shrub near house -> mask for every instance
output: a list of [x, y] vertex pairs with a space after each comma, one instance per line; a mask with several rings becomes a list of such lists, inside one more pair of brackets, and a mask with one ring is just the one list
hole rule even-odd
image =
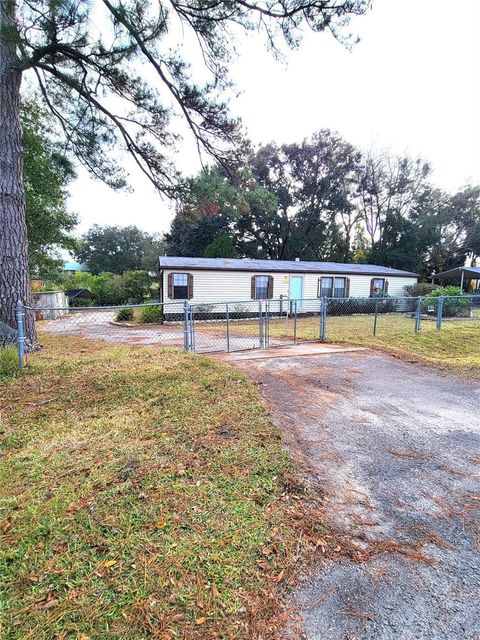
[[131, 307], [126, 307], [118, 310], [115, 317], [115, 321], [119, 322], [123, 322], [132, 321], [134, 318], [134, 309]]
[[464, 295], [461, 288], [456, 286], [447, 286], [445, 287], [437, 287], [426, 296], [424, 302], [424, 307], [434, 307], [435, 311], [438, 307], [438, 301], [441, 296], [444, 297], [442, 317], [470, 317], [470, 301], [468, 296]]
[[395, 311], [397, 307], [397, 301], [386, 294], [373, 298], [349, 298], [334, 300], [336, 299], [329, 299], [328, 304], [328, 311], [329, 315], [342, 315], [365, 314], [370, 314], [375, 311], [378, 313], [391, 313]]
[[156, 324], [163, 323], [163, 311], [162, 307], [153, 305], [154, 306], [146, 306], [141, 308], [139, 316], [139, 322], [142, 324]]

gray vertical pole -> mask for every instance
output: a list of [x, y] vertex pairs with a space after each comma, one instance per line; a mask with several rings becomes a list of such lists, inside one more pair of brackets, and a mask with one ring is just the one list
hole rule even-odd
[[25, 362], [25, 342], [24, 319], [25, 315], [22, 302], [19, 300], [17, 303], [16, 313], [17, 327], [17, 340], [19, 360], [19, 364], [20, 368], [24, 368]]
[[464, 271], [462, 268], [461, 273], [461, 280], [460, 284], [461, 292], [463, 295], [464, 281]]
[[185, 299], [184, 304], [184, 350], [189, 350], [190, 348], [190, 344], [189, 346], [190, 341], [189, 330], [189, 318], [188, 307], [188, 303]]
[[195, 329], [194, 316], [194, 312], [190, 304], [188, 305], [189, 321], [189, 326], [190, 334], [189, 332], [190, 341], [189, 346], [191, 351], [195, 351], [196, 350], [195, 339]]
[[323, 316], [323, 302], [321, 297], [319, 300], [320, 301], [319, 320], [319, 339], [321, 342], [322, 338], [322, 334]]
[[415, 320], [415, 332], [420, 332], [421, 318], [422, 299], [420, 296], [417, 301], [416, 311]]
[[378, 309], [378, 298], [376, 298], [375, 301], [375, 309], [374, 320], [373, 331], [373, 335], [376, 336], [377, 330]]
[[229, 311], [229, 307], [227, 302], [226, 305], [226, 332], [227, 348], [227, 352], [230, 352], [230, 326]]
[[262, 307], [262, 303], [260, 299], [259, 301], [259, 309], [258, 313], [259, 323], [259, 346], [261, 349], [264, 345], [263, 344], [263, 328]]
[[440, 296], [438, 300], [437, 317], [436, 326], [437, 330], [441, 330], [443, 313], [443, 306], [444, 300], [443, 296]]
[[293, 301], [294, 307], [294, 336], [293, 334], [294, 344], [298, 343], [297, 342], [297, 300], [295, 300]]
[[269, 332], [270, 310], [270, 300], [266, 299], [265, 312], [265, 323], [264, 340], [264, 344], [265, 348], [269, 348]]
[[322, 301], [322, 316], [321, 333], [321, 337], [320, 335], [321, 342], [324, 342], [326, 338], [326, 330], [327, 308], [327, 298], [323, 296]]

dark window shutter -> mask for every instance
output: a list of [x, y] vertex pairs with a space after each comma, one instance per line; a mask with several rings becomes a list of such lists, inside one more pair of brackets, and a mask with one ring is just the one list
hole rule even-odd
[[322, 277], [318, 278], [317, 289], [317, 297], [319, 298], [321, 297], [322, 283]]
[[273, 296], [274, 278], [270, 275], [269, 277], [268, 275], [268, 285], [267, 298], [272, 300]]
[[188, 274], [188, 299], [192, 299], [194, 295], [193, 291], [193, 274], [189, 273], [191, 274]]
[[344, 294], [347, 299], [350, 295], [350, 279], [351, 278], [347, 277], [345, 279], [345, 292]]
[[373, 297], [374, 295], [374, 280], [372, 277], [370, 285], [370, 297]]
[[252, 276], [251, 279], [251, 298], [255, 300], [256, 286], [255, 276]]
[[167, 278], [168, 286], [168, 297], [169, 299], [173, 299], [173, 274], [171, 273], [169, 273]]
[[385, 279], [384, 284], [384, 293], [387, 294], [388, 292], [388, 287], [389, 283], [388, 279]]

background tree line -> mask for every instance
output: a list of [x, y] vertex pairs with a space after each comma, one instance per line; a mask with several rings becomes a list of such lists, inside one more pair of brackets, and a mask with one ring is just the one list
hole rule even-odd
[[272, 143], [245, 153], [234, 172], [228, 173], [220, 166], [203, 170], [196, 176], [185, 181], [178, 196], [175, 216], [169, 233], [165, 235], [166, 251], [173, 255], [265, 258], [378, 263], [386, 266], [414, 271], [424, 276], [470, 262], [474, 264], [480, 253], [480, 186], [467, 186], [452, 195], [431, 184], [431, 166], [423, 159], [384, 153], [363, 152], [334, 132], [324, 129], [300, 143], [277, 145]]
[[75, 175], [73, 168], [50, 133], [48, 116], [31, 99], [24, 102], [22, 112], [27, 220], [31, 269], [33, 274], [65, 284], [60, 272], [60, 249], [69, 250], [79, 261], [87, 263], [92, 274], [143, 271], [156, 272], [160, 254], [217, 257], [240, 257], [355, 262], [370, 262], [418, 272], [424, 277], [469, 262], [474, 264], [480, 253], [480, 186], [468, 186], [451, 195], [431, 184], [431, 166], [423, 160], [384, 153], [364, 153], [335, 133], [325, 129], [299, 143], [277, 145], [270, 143], [254, 151], [245, 144], [241, 160], [228, 172], [220, 165], [204, 169], [196, 176], [182, 180], [176, 192], [176, 208], [170, 231], [164, 236], [145, 232], [132, 225], [125, 227], [95, 225], [78, 240], [71, 235], [78, 219], [67, 208], [68, 183]]

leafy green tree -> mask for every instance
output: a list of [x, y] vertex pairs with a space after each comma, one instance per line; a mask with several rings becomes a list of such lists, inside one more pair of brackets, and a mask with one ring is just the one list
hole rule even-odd
[[59, 249], [74, 250], [76, 246], [75, 239], [70, 235], [77, 222], [77, 216], [67, 209], [68, 183], [76, 176], [70, 162], [60, 151], [58, 145], [51, 138], [51, 116], [37, 106], [34, 98], [23, 101], [21, 111], [21, 118], [23, 133], [23, 177], [25, 192], [27, 230], [28, 234], [28, 254], [31, 273], [43, 277], [60, 264]]
[[120, 305], [126, 303], [130, 299], [145, 299], [151, 294], [151, 286], [154, 281], [148, 272], [140, 270], [138, 271], [128, 271], [123, 274], [105, 272], [98, 274], [94, 274], [86, 272], [78, 272], [71, 274], [61, 274], [54, 280], [49, 285], [53, 287], [60, 286], [66, 290], [73, 289], [87, 289], [96, 294], [97, 298], [96, 304], [105, 305]]
[[88, 289], [97, 296], [96, 304], [105, 305], [120, 305], [127, 301], [128, 296], [125, 285], [122, 275], [105, 272], [97, 275], [85, 272], [78, 272], [63, 276], [56, 282], [66, 290], [75, 289]]
[[166, 251], [166, 244], [163, 235], [158, 233], [155, 233], [150, 236], [148, 244], [144, 248], [142, 259], [142, 269], [157, 274], [159, 267], [159, 256], [164, 255]]
[[[104, 226], [94, 225], [83, 235], [76, 252], [78, 260], [86, 263], [92, 273], [97, 274], [102, 272], [121, 273], [128, 271], [136, 271], [145, 269], [158, 270], [158, 257], [163, 247], [163, 243], [158, 238], [147, 233], [134, 226], [121, 227], [115, 226]], [[156, 259], [152, 254], [152, 249], [156, 250]]]
[[[276, 198], [262, 187], [258, 185], [246, 169], [238, 172], [234, 178], [218, 167], [202, 170], [199, 175], [191, 178], [185, 182], [170, 232], [165, 235], [168, 253], [179, 255], [204, 256], [208, 252], [217, 250], [219, 241], [230, 254], [234, 248], [235, 254], [256, 257], [260, 254], [269, 257], [275, 257], [270, 250], [268, 231], [271, 217], [275, 218]], [[231, 248], [225, 248], [225, 242], [219, 239], [226, 236], [231, 239]], [[261, 226], [262, 233], [257, 232]]]
[[241, 239], [245, 235], [244, 246], [244, 252], [251, 257], [278, 259], [290, 259], [296, 251], [292, 246], [292, 238], [295, 229], [294, 216], [294, 186], [288, 163], [280, 147], [272, 142], [259, 148], [250, 160], [251, 172], [258, 186], [263, 189], [259, 206], [254, 206], [250, 216], [244, 216], [239, 222], [239, 234]]
[[225, 235], [229, 236], [233, 223], [247, 206], [240, 190], [231, 184], [228, 178], [221, 174], [217, 168], [202, 170], [198, 176], [190, 178], [185, 181], [180, 195], [177, 201], [177, 211], [169, 232], [165, 236], [168, 254], [184, 256], [196, 256], [201, 257], [217, 238]]
[[123, 275], [123, 283], [127, 298], [142, 300], [148, 296], [150, 292], [153, 280], [149, 273], [143, 270], [138, 270], [136, 271], [126, 271]]
[[411, 216], [414, 226], [412, 231], [417, 252], [421, 259], [420, 274], [426, 278], [433, 273], [437, 273], [463, 265], [469, 262], [474, 265], [480, 248], [475, 242], [476, 234], [480, 224], [480, 186], [468, 186], [453, 194], [448, 194], [440, 189], [429, 186], [418, 200]]
[[[138, 166], [160, 191], [170, 194], [177, 187], [178, 177], [174, 166], [167, 159], [168, 153], [178, 142], [172, 120], [179, 117], [193, 137], [199, 149], [225, 164], [237, 143], [238, 123], [230, 117], [224, 97], [230, 86], [228, 71], [239, 33], [262, 29], [270, 48], [275, 50], [280, 36], [292, 47], [297, 45], [305, 27], [318, 32], [327, 30], [340, 39], [350, 15], [365, 13], [370, 0], [340, 0], [330, 3], [320, 0], [292, 0], [193, 2], [118, 0], [80, 2], [76, 0], [7, 0], [0, 3], [0, 192], [0, 320], [14, 327], [16, 299], [29, 300], [29, 274], [25, 200], [22, 179], [22, 157], [20, 111], [20, 89], [23, 73], [37, 82], [44, 102], [57, 119], [68, 147], [93, 175], [118, 188], [126, 182], [114, 150], [121, 148], [132, 154]], [[35, 342], [34, 314], [27, 314], [26, 323], [29, 346]], [[185, 42], [172, 50], [171, 37], [174, 27], [185, 37]], [[192, 74], [191, 60], [195, 60], [196, 73]], [[139, 68], [143, 62], [148, 70]]]
[[352, 145], [344, 140], [338, 133], [323, 129], [299, 144], [284, 145], [283, 149], [293, 181], [293, 203], [296, 209], [297, 256], [309, 260], [349, 260], [353, 229], [360, 216], [353, 210], [353, 194], [357, 188], [361, 156], [360, 152]]
[[234, 258], [238, 257], [236, 251], [235, 246], [232, 240], [229, 236], [225, 235], [221, 235], [214, 240], [205, 250], [204, 255], [207, 258]]
[[431, 168], [429, 164], [420, 158], [411, 158], [407, 156], [397, 156], [384, 152], [379, 154], [369, 153], [363, 159], [358, 191], [358, 198], [356, 204], [360, 218], [363, 222], [371, 248], [376, 246], [378, 251], [383, 251], [385, 247], [384, 233], [387, 228], [391, 234], [396, 222], [402, 224], [401, 220], [410, 218], [418, 200], [428, 188], [428, 179], [431, 173]]
[[359, 264], [366, 263], [366, 256], [364, 250], [360, 248], [356, 249], [355, 248], [352, 258], [352, 262], [355, 263]]
[[469, 185], [457, 192], [451, 199], [451, 204], [453, 217], [459, 227], [461, 228], [463, 237], [459, 249], [458, 256], [464, 258], [464, 261], [468, 260], [472, 266], [476, 265], [477, 261], [480, 257], [480, 185]]
[[251, 206], [248, 216], [240, 218], [237, 224], [239, 234], [237, 243], [246, 255], [279, 259], [332, 260], [349, 258], [352, 232], [359, 217], [352, 204], [352, 194], [357, 190], [360, 153], [339, 135], [328, 130], [321, 130], [302, 142], [278, 146], [272, 143], [263, 146], [252, 155], [247, 168], [256, 182], [264, 191], [259, 206]]

